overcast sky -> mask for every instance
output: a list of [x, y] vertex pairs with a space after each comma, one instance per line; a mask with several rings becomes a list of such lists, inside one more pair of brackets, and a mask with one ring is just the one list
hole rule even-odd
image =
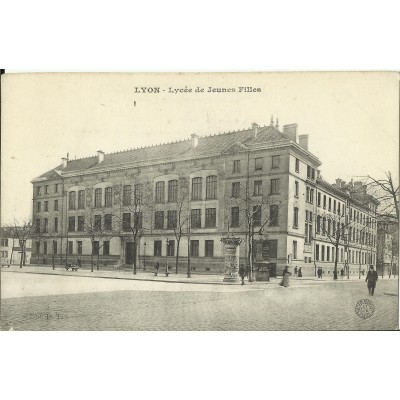
[[[398, 75], [391, 73], [294, 73], [269, 74], [246, 74], [10, 74], [2, 76], [2, 199], [1, 210], [2, 224], [31, 217], [32, 179], [59, 164], [62, 157], [69, 153], [70, 159], [95, 155], [99, 148], [107, 153], [142, 146], [189, 138], [191, 133], [203, 135], [249, 128], [254, 121], [263, 126], [269, 124], [271, 116], [278, 117], [280, 128], [285, 124], [298, 123], [298, 134], [309, 134], [309, 150], [320, 158], [322, 174], [331, 184], [338, 176], [347, 181], [356, 176], [372, 175], [379, 177], [390, 169], [398, 181], [399, 96]], [[160, 93], [135, 93], [135, 87], [160, 87]], [[208, 87], [236, 89], [230, 93], [207, 93]], [[186, 87], [193, 90], [188, 93], [169, 93], [169, 88], [180, 89]], [[239, 92], [239, 87], [260, 88], [255, 92]], [[195, 93], [197, 87], [204, 88], [205, 93]]]

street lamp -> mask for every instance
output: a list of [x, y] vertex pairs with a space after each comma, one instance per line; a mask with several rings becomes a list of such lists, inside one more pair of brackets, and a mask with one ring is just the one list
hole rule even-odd
[[143, 270], [145, 273], [146, 269], [146, 240], [144, 243], [144, 263]]
[[166, 240], [166, 247], [167, 245], [166, 250], [167, 250], [166, 255], [166, 276], [168, 276], [168, 260], [169, 250], [169, 246], [170, 242], [168, 238]]

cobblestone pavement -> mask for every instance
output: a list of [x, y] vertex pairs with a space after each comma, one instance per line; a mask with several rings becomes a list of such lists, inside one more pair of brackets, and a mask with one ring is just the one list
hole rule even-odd
[[[240, 286], [236, 285], [190, 284], [89, 278], [77, 276], [61, 276], [23, 273], [1, 272], [1, 330], [16, 330], [389, 330], [398, 329], [398, 279], [382, 279], [378, 281], [375, 297], [369, 297], [364, 280], [323, 281], [311, 280], [292, 280], [290, 288], [282, 288], [277, 283]], [[368, 318], [359, 317], [355, 311], [357, 302], [362, 299], [373, 300], [374, 313]]]

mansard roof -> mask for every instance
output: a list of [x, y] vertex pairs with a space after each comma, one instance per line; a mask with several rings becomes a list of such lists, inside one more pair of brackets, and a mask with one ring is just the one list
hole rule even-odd
[[[198, 142], [197, 146], [193, 146], [192, 139], [184, 140], [127, 150], [113, 153], [105, 154], [104, 159], [101, 163], [97, 163], [97, 156], [93, 156], [74, 160], [69, 160], [67, 166], [62, 169], [62, 164], [32, 180], [35, 182], [43, 180], [57, 178], [57, 173], [60, 177], [68, 175], [100, 172], [101, 171], [134, 166], [143, 166], [157, 163], [179, 161], [208, 157], [220, 156], [229, 148], [235, 144], [240, 143], [243, 147], [251, 150], [265, 146], [269, 146], [281, 144], [289, 145], [292, 141], [275, 127], [271, 125], [258, 128], [257, 134], [255, 137], [253, 129], [249, 129], [213, 135], [198, 137]], [[318, 161], [317, 157], [306, 151], [308, 155]], [[299, 149], [301, 148], [296, 144]]]

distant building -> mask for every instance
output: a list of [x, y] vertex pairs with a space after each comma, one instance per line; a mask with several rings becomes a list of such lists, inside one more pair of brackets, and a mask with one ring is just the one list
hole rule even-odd
[[31, 260], [31, 239], [27, 239], [25, 252], [26, 253], [22, 254], [21, 247], [19, 241], [13, 235], [9, 228], [0, 228], [0, 265], [19, 265], [21, 260], [21, 256], [25, 258], [25, 264], [30, 264]]
[[[349, 264], [353, 271], [359, 271], [358, 262], [365, 266], [375, 260], [374, 244], [376, 235], [375, 208], [358, 202], [343, 190], [327, 183], [319, 175], [320, 160], [308, 150], [308, 135], [298, 135], [297, 124], [285, 125], [280, 132], [278, 123], [271, 122], [269, 126], [254, 125], [249, 129], [202, 137], [192, 134], [191, 139], [108, 154], [98, 150], [97, 156], [73, 160], [64, 157], [61, 164], [33, 180], [33, 220], [36, 230], [32, 262], [49, 263], [54, 254], [57, 263], [79, 259], [82, 264], [90, 264], [92, 249], [101, 266], [109, 265], [122, 266], [131, 265], [135, 256], [132, 226], [138, 228], [138, 235], [136, 256], [140, 267], [152, 268], [158, 260], [161, 266], [174, 266], [178, 247], [178, 240], [175, 234], [179, 227], [179, 215], [183, 216], [182, 235], [179, 245], [179, 270], [186, 270], [189, 253], [192, 268], [197, 273], [224, 273], [224, 255], [221, 237], [232, 234], [243, 239], [240, 248], [240, 263], [246, 263], [249, 254], [253, 254], [254, 260], [267, 262], [272, 269], [280, 273], [286, 265], [303, 267], [303, 275], [315, 275], [316, 263], [323, 266], [326, 274], [332, 274], [335, 255], [325, 233], [316, 229], [328, 212], [331, 217], [348, 219], [350, 210], [357, 209], [354, 225], [357, 233], [349, 248], [362, 254]], [[344, 267], [346, 243], [342, 237], [339, 247], [339, 269]], [[136, 198], [143, 198], [143, 191], [148, 194], [145, 204], [135, 208]], [[92, 221], [98, 235], [89, 235], [88, 221]], [[248, 236], [254, 236], [253, 251], [249, 249]]]

